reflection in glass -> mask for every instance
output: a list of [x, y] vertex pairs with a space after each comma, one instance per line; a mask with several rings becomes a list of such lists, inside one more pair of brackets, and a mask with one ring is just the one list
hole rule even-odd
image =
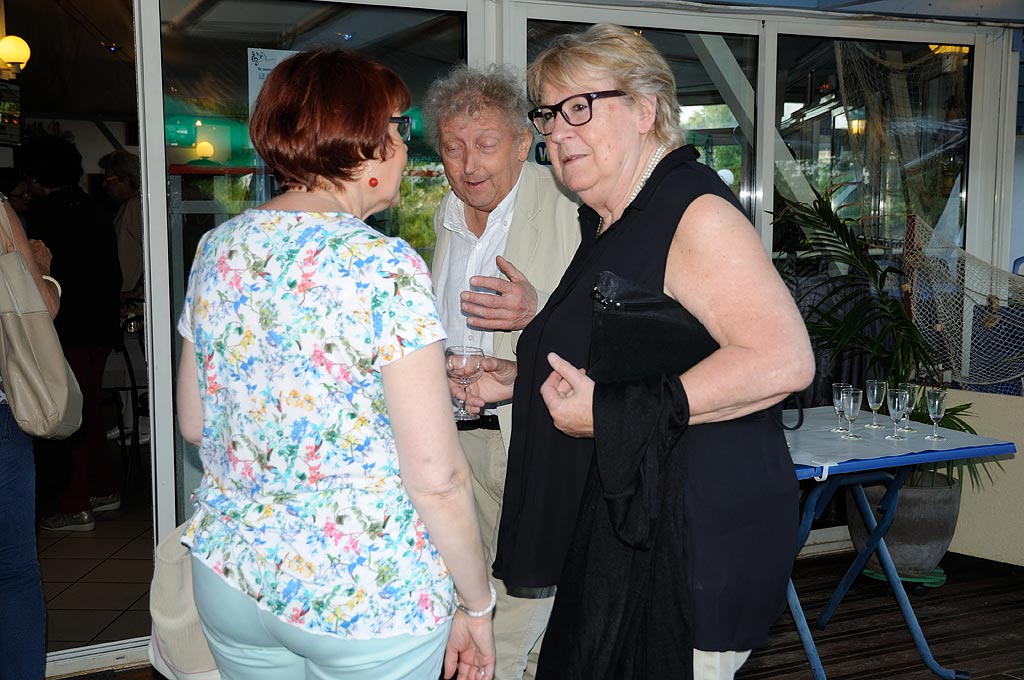
[[[366, 220], [389, 235], [401, 235], [430, 262], [433, 246], [432, 215], [447, 187], [440, 161], [424, 137], [418, 105], [431, 81], [467, 59], [466, 13], [302, 0], [159, 0], [167, 192], [172, 328], [183, 303], [186, 280], [198, 242], [204, 233], [238, 213], [267, 201], [278, 192], [276, 184], [252, 149], [248, 133], [248, 116], [264, 71], [293, 51], [319, 46], [345, 47], [392, 68], [407, 84], [412, 94], [412, 107], [406, 112], [412, 123], [408, 164], [402, 184], [402, 204]], [[179, 438], [175, 449], [178, 518], [189, 515], [188, 491], [197, 485], [201, 472]], [[197, 146], [207, 141], [214, 152], [208, 157], [199, 157]], [[182, 341], [175, 332], [174, 343]]]
[[[209, 11], [195, 10], [195, 3], [184, 0], [161, 0], [161, 46], [163, 54], [164, 120], [169, 186], [169, 222], [175, 273], [183, 287], [196, 246], [203, 233], [240, 212], [277, 195], [276, 181], [267, 175], [248, 138], [248, 117], [264, 74], [292, 52], [319, 46], [345, 47], [384, 64], [400, 75], [413, 93], [413, 105], [407, 113], [412, 123], [408, 168], [402, 186], [402, 204], [367, 220], [386, 234], [403, 236], [430, 261], [433, 247], [432, 214], [447, 186], [438, 157], [423, 136], [423, 125], [417, 104], [430, 83], [466, 57], [465, 13], [302, 0], [221, 0]], [[202, 158], [196, 150], [205, 142], [214, 148], [213, 154]]]
[[[785, 146], [777, 145], [776, 188], [786, 196], [806, 203], [814, 199], [811, 191], [842, 184], [832, 200], [841, 217], [860, 219], [866, 239], [895, 254], [908, 236], [908, 225], [916, 220], [932, 227], [948, 239], [963, 244], [970, 105], [973, 52], [968, 46], [958, 50], [932, 50], [928, 44], [824, 39], [812, 36], [779, 36], [779, 88], [783, 102], [776, 116], [777, 129]], [[787, 234], [780, 234], [776, 240], [777, 249], [784, 245]]]
[[[749, 213], [753, 207], [753, 197], [755, 120], [754, 111], [735, 108], [726, 102], [749, 102], [753, 107], [757, 68], [757, 38], [752, 36], [700, 33], [641, 27], [643, 34], [665, 57], [674, 73], [680, 107], [680, 120], [686, 133], [686, 140], [700, 151], [702, 162], [718, 171], [719, 175], [732, 189]], [[529, 20], [527, 37], [528, 61], [532, 61], [554, 38], [563, 34], [585, 30], [589, 24], [536, 20]]]

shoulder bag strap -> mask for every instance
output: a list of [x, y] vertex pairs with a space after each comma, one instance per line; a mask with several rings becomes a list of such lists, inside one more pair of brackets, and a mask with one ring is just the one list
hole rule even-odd
[[5, 237], [3, 241], [4, 252], [1, 254], [6, 254], [16, 250], [13, 234], [13, 228], [8, 215], [6, 206], [8, 199], [4, 194], [0, 193], [0, 225], [3, 229], [3, 234]]

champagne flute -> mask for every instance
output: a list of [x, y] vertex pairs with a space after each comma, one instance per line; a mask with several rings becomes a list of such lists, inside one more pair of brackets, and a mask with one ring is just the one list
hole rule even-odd
[[834, 433], [844, 433], [848, 431], [843, 425], [842, 392], [845, 388], [852, 388], [851, 383], [837, 382], [832, 384], [832, 393], [833, 405], [838, 418], [838, 426], [829, 430]]
[[919, 386], [911, 383], [899, 383], [897, 388], [906, 390], [908, 395], [903, 419], [907, 424], [900, 426], [900, 431], [906, 433], [912, 433], [918, 431], [909, 426], [910, 418], [915, 409], [920, 392]]
[[945, 410], [946, 389], [939, 387], [932, 387], [927, 389], [925, 396], [929, 416], [933, 424], [933, 433], [924, 438], [928, 440], [937, 441], [947, 439], [943, 436], [938, 434], [937, 430], [938, 424], [944, 416]]
[[847, 433], [842, 435], [842, 439], [853, 440], [863, 439], [861, 436], [853, 432], [853, 423], [857, 417], [861, 408], [863, 393], [862, 389], [850, 387], [843, 390], [842, 395], [842, 405], [844, 416], [849, 424]]
[[906, 407], [908, 396], [906, 390], [898, 388], [888, 390], [887, 397], [887, 404], [890, 418], [893, 423], [893, 434], [886, 436], [884, 439], [894, 441], [904, 440], [907, 438], [899, 434], [898, 424], [902, 420]]
[[881, 429], [885, 426], [877, 423], [877, 411], [885, 401], [886, 389], [887, 386], [885, 380], [868, 380], [866, 383], [866, 396], [868, 405], [872, 412], [872, 422], [864, 427], [871, 429]]
[[[462, 346], [449, 346], [445, 351], [447, 376], [461, 386], [467, 386], [477, 381], [483, 373], [482, 362], [484, 355], [482, 349], [478, 347]], [[479, 415], [467, 411], [465, 407], [465, 400], [458, 400], [458, 407], [454, 412], [455, 421], [466, 421], [479, 419]]]

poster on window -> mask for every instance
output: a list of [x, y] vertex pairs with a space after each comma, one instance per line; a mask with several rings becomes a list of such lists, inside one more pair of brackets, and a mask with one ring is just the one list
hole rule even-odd
[[247, 48], [248, 76], [248, 89], [249, 115], [251, 116], [257, 97], [267, 76], [274, 67], [289, 56], [297, 53], [297, 51], [260, 48]]

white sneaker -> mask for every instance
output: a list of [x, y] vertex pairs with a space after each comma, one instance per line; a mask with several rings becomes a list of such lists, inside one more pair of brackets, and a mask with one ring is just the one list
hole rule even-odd
[[52, 531], [73, 531], [86, 532], [95, 530], [95, 518], [91, 511], [86, 510], [78, 513], [57, 513], [49, 517], [42, 519], [39, 523], [39, 528]]
[[93, 512], [104, 512], [118, 510], [121, 506], [121, 497], [116, 493], [100, 497], [89, 497]]

